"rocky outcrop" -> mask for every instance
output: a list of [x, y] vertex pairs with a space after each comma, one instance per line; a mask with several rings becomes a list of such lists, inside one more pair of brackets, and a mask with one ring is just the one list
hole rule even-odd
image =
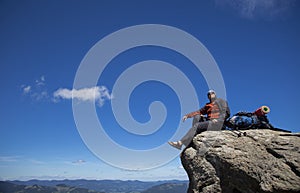
[[280, 193], [291, 193], [300, 192], [300, 134], [279, 132], [268, 130], [248, 130], [246, 136], [239, 137], [232, 131], [207, 131], [195, 136], [190, 146], [185, 149], [181, 155], [181, 161], [190, 179], [188, 193]]

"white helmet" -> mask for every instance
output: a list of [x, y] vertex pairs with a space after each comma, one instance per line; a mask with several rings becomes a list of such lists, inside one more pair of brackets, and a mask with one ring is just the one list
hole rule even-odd
[[207, 93], [208, 96], [213, 93], [215, 94], [217, 93], [213, 90], [211, 88]]

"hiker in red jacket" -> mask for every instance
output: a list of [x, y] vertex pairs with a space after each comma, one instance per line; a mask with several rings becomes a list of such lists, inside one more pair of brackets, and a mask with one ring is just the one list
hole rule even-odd
[[[230, 110], [226, 101], [220, 98], [216, 98], [216, 92], [213, 90], [209, 90], [207, 94], [208, 98], [210, 102], [208, 103], [203, 107], [197, 111], [190, 113], [186, 115], [182, 118], [183, 122], [188, 118], [190, 118], [194, 117], [193, 124], [193, 126], [181, 140], [174, 142], [168, 142], [170, 145], [180, 150], [182, 147], [182, 145], [188, 146], [192, 140], [195, 135], [202, 132], [207, 130], [209, 128], [212, 130], [220, 130], [223, 126], [224, 120], [230, 116]], [[204, 117], [205, 114], [206, 115], [206, 119], [207, 120], [203, 121]]]

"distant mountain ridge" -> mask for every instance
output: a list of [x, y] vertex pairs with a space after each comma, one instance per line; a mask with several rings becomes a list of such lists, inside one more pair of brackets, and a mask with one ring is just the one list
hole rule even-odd
[[164, 184], [159, 185], [149, 188], [148, 190], [141, 192], [144, 193], [186, 193], [187, 191], [188, 185], [187, 183], [181, 184], [166, 183]]
[[[131, 180], [126, 181], [118, 180], [88, 180], [80, 179], [78, 180], [40, 180], [18, 181], [8, 181], [9, 183], [18, 185], [23, 186], [32, 186], [37, 185], [37, 186], [56, 187], [59, 185], [64, 185], [70, 187], [82, 188], [88, 190], [94, 190], [99, 192], [112, 193], [151, 193], [153, 192], [160, 193], [152, 190], [157, 190], [157, 187], [168, 189], [173, 188], [173, 193], [181, 193], [174, 189], [182, 189], [182, 187], [188, 183], [188, 181], [172, 180], [159, 181], [143, 182], [145, 181]], [[186, 193], [186, 187], [185, 189], [182, 193]], [[167, 189], [165, 192], [167, 193]]]
[[31, 185], [18, 185], [8, 182], [4, 182], [0, 181], [0, 193], [105, 193], [92, 190], [84, 189], [86, 188], [71, 187], [63, 184], [59, 184], [53, 187], [51, 186]]

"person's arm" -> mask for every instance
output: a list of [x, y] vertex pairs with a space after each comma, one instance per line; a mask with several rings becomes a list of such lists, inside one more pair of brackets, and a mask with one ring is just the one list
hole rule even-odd
[[185, 115], [186, 116], [183, 116], [182, 120], [183, 122], [187, 119], [195, 116], [200, 114], [200, 110], [196, 111], [195, 111]]
[[205, 106], [198, 110], [185, 115], [182, 119], [183, 121], [183, 122], [188, 118], [195, 117], [193, 116], [199, 115], [203, 115], [207, 114], [206, 105]]

